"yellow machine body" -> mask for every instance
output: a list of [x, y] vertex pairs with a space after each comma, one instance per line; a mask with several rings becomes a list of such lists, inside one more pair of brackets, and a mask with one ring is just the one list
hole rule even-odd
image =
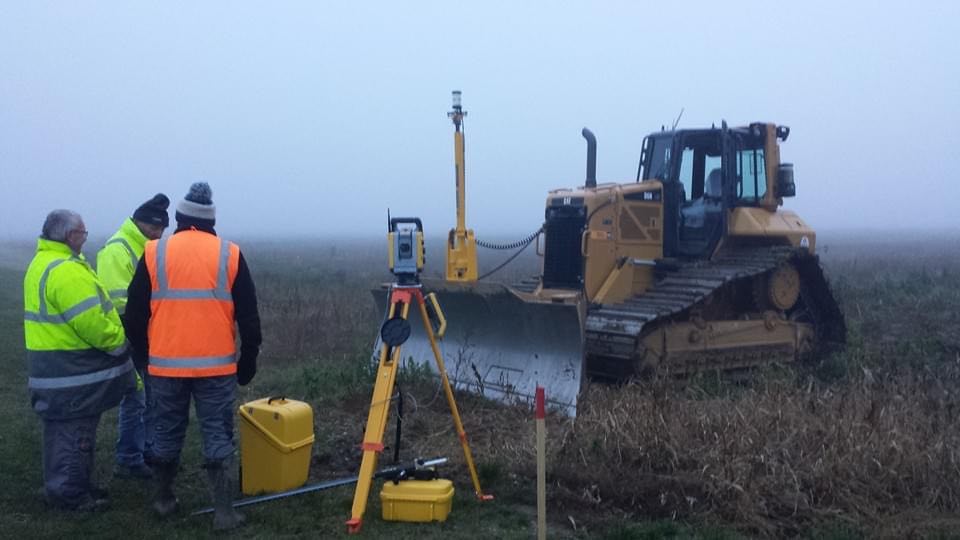
[[[580, 252], [585, 262], [582, 278], [584, 295], [588, 300], [600, 303], [620, 300], [646, 290], [654, 281], [653, 261], [662, 258], [662, 244], [664, 224], [662, 206], [660, 202], [661, 186], [659, 182], [627, 184], [601, 184], [592, 189], [570, 190], [563, 189], [551, 191], [547, 198], [548, 212], [579, 204], [583, 204], [583, 212], [592, 214], [588, 226], [580, 232], [579, 241]], [[568, 294], [569, 288], [551, 286], [549, 269], [547, 279], [533, 295], [549, 301], [557, 295]], [[646, 261], [651, 264], [645, 265], [633, 261]]]
[[446, 479], [418, 480], [414, 479], [396, 483], [389, 481], [384, 482], [380, 495], [382, 510], [382, 518], [386, 521], [420, 522], [445, 521], [450, 513], [455, 490], [451, 481]]
[[[463, 283], [423, 281], [441, 298], [450, 324], [441, 350], [452, 369], [455, 384], [504, 401], [532, 401], [537, 383], [545, 387], [549, 403], [573, 415], [583, 376], [620, 380], [642, 373], [686, 373], [744, 368], [807, 358], [845, 343], [846, 325], [815, 254], [817, 233], [794, 212], [781, 209], [784, 199], [796, 195], [792, 164], [781, 163], [779, 142], [787, 140], [789, 128], [770, 123], [755, 123], [743, 126], [653, 132], [644, 141], [636, 181], [609, 183], [596, 182], [596, 138], [588, 131], [587, 181], [580, 188], [551, 190], [546, 197], [544, 225], [536, 248], [542, 259], [540, 274], [510, 285], [485, 282]], [[414, 332], [405, 348], [417, 361], [430, 357], [425, 336]]]
[[[769, 123], [756, 123], [741, 127], [685, 130], [653, 134], [644, 141], [642, 172], [634, 183], [599, 183], [590, 180], [581, 188], [556, 190], [548, 193], [543, 266], [537, 285], [527, 294], [541, 302], [574, 289], [585, 313], [583, 329], [586, 373], [605, 379], [619, 379], [650, 370], [678, 373], [742, 368], [802, 358], [845, 342], [845, 323], [816, 258], [816, 232], [794, 212], [780, 209], [785, 197], [795, 196], [793, 165], [781, 163], [779, 142], [789, 136], [789, 128]], [[573, 234], [579, 234], [579, 251], [568, 245]]]
[[282, 398], [265, 398], [246, 403], [239, 408], [240, 422], [241, 485], [243, 493], [247, 495], [284, 491], [296, 488], [304, 484], [308, 476], [312, 447], [314, 440], [313, 412], [308, 403]]

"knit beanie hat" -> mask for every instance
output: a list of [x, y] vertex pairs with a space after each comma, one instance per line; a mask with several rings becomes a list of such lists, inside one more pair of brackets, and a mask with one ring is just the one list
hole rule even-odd
[[193, 221], [198, 222], [212, 226], [215, 224], [215, 212], [216, 208], [212, 200], [212, 191], [207, 182], [198, 182], [192, 184], [189, 191], [183, 200], [179, 201], [176, 210], [176, 217], [178, 221]]
[[167, 210], [170, 202], [167, 196], [162, 193], [158, 193], [152, 198], [138, 207], [134, 212], [132, 216], [134, 220], [154, 225], [161, 225], [166, 228], [169, 224], [169, 219]]

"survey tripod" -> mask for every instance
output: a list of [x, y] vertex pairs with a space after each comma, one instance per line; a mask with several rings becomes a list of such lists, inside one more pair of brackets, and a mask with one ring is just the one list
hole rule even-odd
[[397, 280], [388, 287], [389, 307], [380, 331], [381, 344], [375, 383], [362, 445], [362, 459], [350, 518], [346, 523], [350, 533], [359, 533], [377, 465], [378, 456], [384, 449], [383, 439], [398, 370], [402, 361], [401, 348], [412, 332], [409, 319], [411, 307], [415, 305], [419, 311], [425, 331], [431, 345], [438, 372], [464, 454], [476, 496], [481, 500], [491, 500], [494, 496], [483, 493], [471, 452], [437, 342], [446, 330], [446, 323], [434, 292], [424, 295], [419, 275], [424, 263], [423, 230], [420, 218], [392, 218], [388, 218], [388, 255], [391, 271]]

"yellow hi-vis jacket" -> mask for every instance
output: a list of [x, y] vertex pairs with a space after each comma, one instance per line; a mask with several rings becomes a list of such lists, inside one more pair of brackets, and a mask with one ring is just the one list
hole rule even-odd
[[28, 386], [34, 411], [44, 419], [68, 419], [94, 415], [118, 405], [124, 394], [134, 383], [132, 362], [128, 358], [124, 331], [118, 314], [107, 296], [107, 292], [83, 257], [74, 255], [66, 244], [41, 238], [38, 242], [36, 255], [31, 262], [24, 278], [24, 330], [29, 369]]
[[97, 254], [96, 272], [101, 282], [106, 289], [110, 299], [120, 314], [124, 313], [127, 300], [127, 289], [132, 279], [139, 261], [143, 254], [147, 238], [136, 225], [132, 218], [128, 218]]

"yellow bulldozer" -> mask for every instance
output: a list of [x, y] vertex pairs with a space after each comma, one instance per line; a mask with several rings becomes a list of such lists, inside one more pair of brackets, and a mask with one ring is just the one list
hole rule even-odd
[[[735, 370], [808, 358], [845, 343], [846, 325], [816, 256], [816, 233], [794, 212], [781, 209], [784, 199], [796, 195], [792, 164], [781, 162], [779, 145], [790, 135], [789, 127], [760, 122], [741, 127], [660, 130], [644, 138], [636, 179], [622, 184], [596, 182], [596, 137], [585, 127], [582, 134], [587, 141], [587, 171], [584, 186], [548, 192], [543, 225], [534, 241], [542, 261], [540, 275], [511, 285], [477, 281], [474, 234], [465, 225], [462, 110], [456, 97], [454, 110], [458, 224], [447, 240], [447, 280], [424, 280], [424, 288], [437, 293], [449, 324], [442, 348], [453, 383], [502, 400], [531, 399], [537, 385], [545, 387], [549, 402], [573, 415], [584, 377], [621, 380], [647, 373], [684, 374], [713, 370]], [[424, 361], [432, 358], [425, 336], [415, 333], [405, 346], [404, 357]], [[383, 308], [383, 292], [376, 295]]]

